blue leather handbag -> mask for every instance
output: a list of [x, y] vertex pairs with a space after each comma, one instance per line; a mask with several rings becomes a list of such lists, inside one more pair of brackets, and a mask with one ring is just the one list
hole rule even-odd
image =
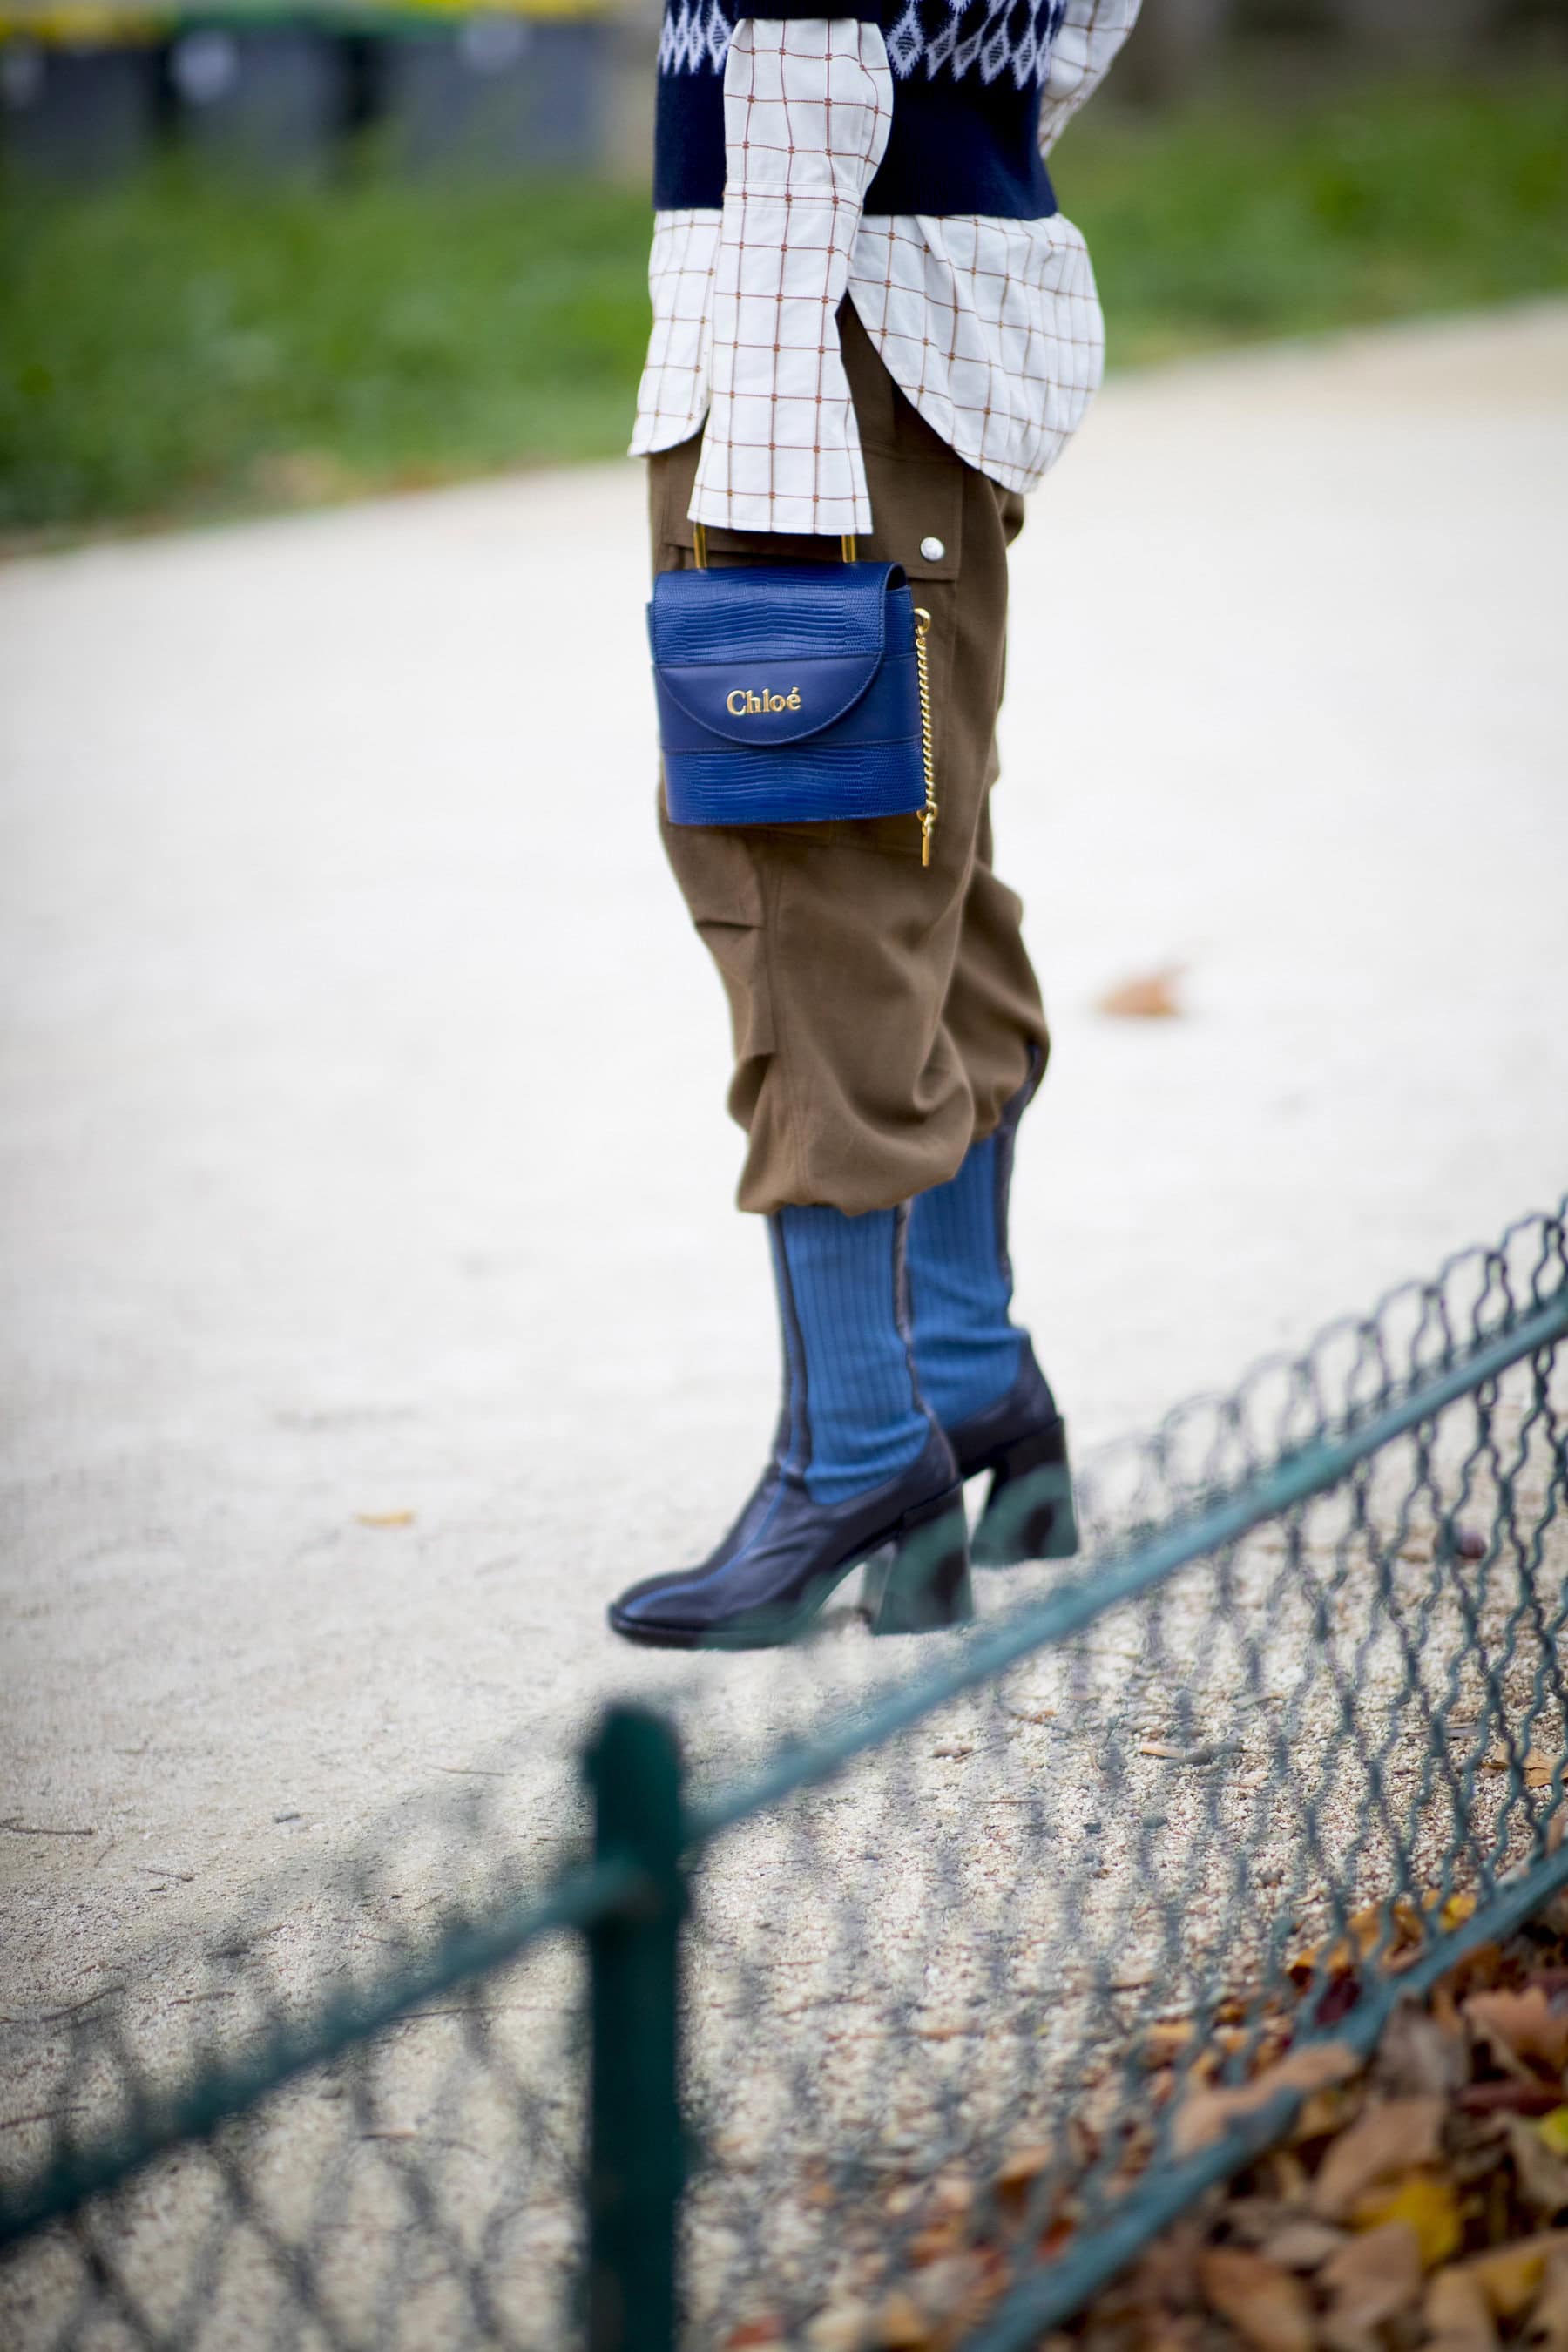
[[697, 569], [662, 572], [656, 581], [648, 617], [668, 819], [683, 826], [793, 824], [909, 814], [921, 824], [922, 864], [928, 864], [937, 815], [926, 643], [931, 615], [917, 606], [900, 565], [856, 561], [854, 540], [845, 539], [842, 562], [708, 570], [705, 530], [696, 526]]

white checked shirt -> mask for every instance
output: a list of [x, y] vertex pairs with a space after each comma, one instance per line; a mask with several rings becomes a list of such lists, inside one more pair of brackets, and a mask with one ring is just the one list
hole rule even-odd
[[[1103, 373], [1103, 325], [1084, 239], [1062, 215], [1018, 220], [976, 215], [864, 215], [862, 203], [888, 142], [895, 89], [881, 29], [853, 18], [752, 19], [736, 24], [724, 65], [726, 181], [722, 209], [658, 213], [649, 272], [654, 320], [631, 453], [643, 456], [686, 440], [708, 419], [690, 509], [694, 520], [733, 529], [833, 534], [872, 528], [858, 436], [839, 354], [835, 314], [846, 291], [893, 379], [933, 429], [969, 462], [1007, 488], [1027, 491], [1042, 478], [1079, 424]], [[1044, 152], [1102, 78], [1134, 23], [1139, 0], [1068, 0], [1042, 93], [1040, 143]]]

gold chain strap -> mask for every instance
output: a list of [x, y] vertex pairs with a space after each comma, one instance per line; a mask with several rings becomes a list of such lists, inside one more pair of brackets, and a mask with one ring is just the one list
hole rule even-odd
[[[926, 640], [931, 625], [931, 614], [924, 608], [915, 607], [916, 653], [926, 802], [918, 820], [921, 829], [921, 865], [930, 867], [931, 839], [940, 812], [935, 785], [934, 745]], [[700, 521], [693, 526], [695, 561], [700, 571], [708, 569], [707, 530]], [[857, 545], [854, 534], [842, 535], [841, 555], [847, 563], [857, 561]]]
[[930, 866], [931, 838], [940, 813], [936, 792], [932, 720], [926, 640], [931, 625], [931, 614], [920, 607], [915, 608], [916, 653], [925, 786], [925, 804], [918, 818], [922, 832], [921, 866]]

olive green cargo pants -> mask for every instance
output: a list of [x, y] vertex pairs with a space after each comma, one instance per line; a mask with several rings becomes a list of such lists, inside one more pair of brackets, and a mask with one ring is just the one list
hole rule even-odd
[[[998, 773], [994, 727], [1003, 691], [1008, 548], [1023, 524], [1024, 502], [957, 457], [897, 389], [848, 305], [841, 313], [842, 345], [865, 457], [875, 528], [859, 554], [902, 563], [933, 623], [929, 641], [940, 819], [925, 868], [916, 817], [725, 828], [671, 826], [659, 803], [664, 845], [694, 923], [718, 965], [730, 998], [736, 1060], [729, 1108], [750, 1139], [738, 1196], [742, 1209], [766, 1213], [788, 1204], [827, 1204], [851, 1214], [895, 1205], [952, 1177], [972, 1142], [989, 1135], [1048, 1038], [1037, 984], [1020, 935], [1021, 902], [993, 873], [989, 792]], [[698, 436], [649, 460], [654, 569], [689, 567], [695, 560], [689, 504], [700, 441]], [[710, 530], [710, 562], [838, 561], [837, 540]]]

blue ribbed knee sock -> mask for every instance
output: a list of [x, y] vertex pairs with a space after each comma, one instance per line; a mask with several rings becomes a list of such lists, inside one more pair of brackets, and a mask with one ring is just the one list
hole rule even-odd
[[851, 1217], [826, 1205], [784, 1207], [769, 1218], [785, 1347], [785, 1459], [804, 1473], [806, 1488], [816, 1502], [838, 1503], [890, 1477], [917, 1459], [931, 1437], [931, 1424], [917, 1390], [901, 1293], [904, 1211], [879, 1211]]
[[1011, 1385], [1020, 1369], [1025, 1335], [1010, 1322], [1012, 1271], [1007, 1253], [1007, 1203], [1016, 1123], [1005, 1118], [1002, 1128], [969, 1150], [952, 1180], [919, 1196], [911, 1205], [907, 1247], [916, 1366], [921, 1392], [942, 1425], [950, 1429], [995, 1401]]

